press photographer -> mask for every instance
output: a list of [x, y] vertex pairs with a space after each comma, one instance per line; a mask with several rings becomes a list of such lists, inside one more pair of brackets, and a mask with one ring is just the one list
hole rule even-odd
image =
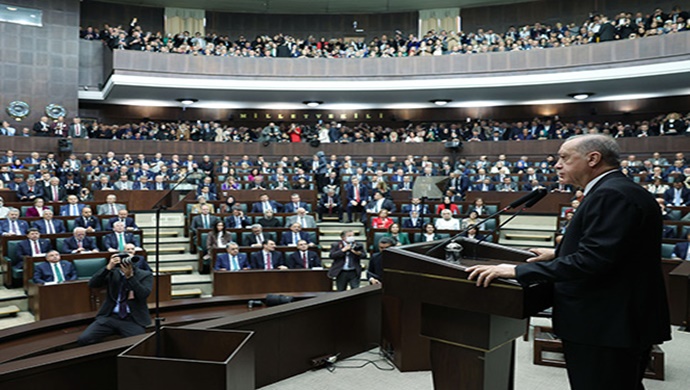
[[89, 287], [96, 288], [106, 286], [107, 292], [105, 299], [98, 312], [95, 321], [79, 336], [78, 343], [82, 345], [97, 343], [107, 336], [117, 334], [126, 337], [145, 333], [145, 327], [149, 325], [151, 321], [147, 305], [147, 299], [152, 290], [153, 282], [153, 274], [149, 271], [137, 267], [133, 262], [134, 258], [127, 253], [118, 253], [111, 256], [109, 263], [95, 274], [89, 282]]
[[351, 289], [358, 288], [360, 284], [360, 279], [362, 270], [361, 259], [366, 257], [363, 244], [357, 242], [353, 231], [343, 231], [340, 236], [342, 240], [333, 244], [330, 253], [330, 258], [334, 259], [330, 270], [329, 268], [328, 276], [335, 279], [336, 283], [336, 287], [338, 291], [345, 291], [348, 285]]

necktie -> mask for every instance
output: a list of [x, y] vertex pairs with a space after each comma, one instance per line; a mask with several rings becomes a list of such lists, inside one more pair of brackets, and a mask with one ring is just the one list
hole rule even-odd
[[125, 247], [125, 242], [123, 233], [119, 233], [117, 234], [118, 238], [118, 249], [120, 252], [124, 251]]
[[236, 256], [232, 256], [231, 261], [231, 270], [239, 270], [239, 266], [238, 261]]
[[271, 207], [269, 203], [268, 202], [264, 202], [264, 212], [266, 212], [266, 211], [271, 209]]
[[47, 234], [54, 234], [55, 232], [54, 226], [53, 225], [52, 220], [50, 221], [48, 221], [46, 225], [47, 225]]
[[42, 253], [41, 252], [40, 248], [38, 244], [38, 240], [34, 241], [33, 242], [34, 255], [38, 255]]
[[55, 276], [56, 281], [59, 283], [63, 282], [65, 280], [62, 271], [60, 264], [54, 263], [52, 265]]
[[235, 227], [241, 227], [241, 221], [239, 217], [235, 217]]
[[122, 275], [119, 289], [117, 306], [119, 318], [123, 319], [127, 317], [129, 309], [127, 302], [127, 292], [125, 287], [126, 279]]
[[305, 219], [302, 217], [300, 217], [299, 220], [299, 222], [302, 227], [306, 227], [305, 224]]
[[297, 245], [299, 239], [299, 235], [298, 234], [293, 232], [293, 244], [296, 245]]
[[675, 190], [674, 205], [676, 206], [680, 206], [682, 205], [681, 196], [681, 190], [677, 189]]
[[79, 248], [83, 248], [82, 240], [77, 240], [78, 249]]
[[267, 270], [271, 270], [273, 268], [272, 265], [272, 257], [270, 252], [267, 252], [266, 257], [266, 268]]
[[359, 189], [358, 187], [354, 187], [353, 189], [355, 193], [355, 200], [358, 204], [360, 202]]
[[302, 252], [302, 259], [304, 264], [304, 268], [307, 269], [309, 268], [308, 264], [307, 255], [306, 257], [306, 252]]
[[70, 215], [73, 216], [77, 216], [79, 215], [77, 205], [73, 205], [75, 204], [71, 205], [71, 210]]
[[56, 186], [53, 186], [53, 200], [57, 202], [58, 200], [59, 202], [58, 191], [58, 190]]
[[33, 187], [29, 187], [29, 192], [34, 192], [34, 191]]
[[19, 234], [20, 232], [16, 221], [12, 221], [11, 226], [12, 224], [12, 233], [15, 234]]
[[110, 204], [110, 211], [112, 215], [116, 215], [117, 214], [116, 211], [114, 204]]
[[79, 137], [81, 133], [80, 125], [78, 123], [75, 127], [75, 136]]
[[203, 215], [203, 225], [205, 229], [208, 229], [209, 227], [208, 215]]
[[332, 197], [329, 196], [328, 199], [328, 204], [329, 214], [333, 213], [332, 212], [332, 207], [333, 201]]

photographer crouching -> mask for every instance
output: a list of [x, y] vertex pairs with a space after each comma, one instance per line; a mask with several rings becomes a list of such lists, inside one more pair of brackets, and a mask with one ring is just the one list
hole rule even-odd
[[105, 300], [102, 304], [93, 323], [79, 336], [78, 342], [81, 346], [99, 342], [107, 336], [117, 334], [126, 337], [145, 333], [145, 327], [151, 323], [147, 302], [147, 298], [151, 292], [153, 284], [153, 274], [149, 271], [139, 268], [133, 261], [133, 257], [126, 253], [119, 253], [111, 256], [109, 263], [92, 277], [89, 282], [89, 287], [96, 288], [106, 286], [107, 292]]

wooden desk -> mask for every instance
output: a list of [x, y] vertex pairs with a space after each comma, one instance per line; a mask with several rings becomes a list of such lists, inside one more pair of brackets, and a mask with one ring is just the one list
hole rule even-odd
[[231, 271], [213, 271], [213, 296], [228, 295], [257, 294], [299, 292], [332, 291], [332, 280], [328, 278], [326, 270], [248, 270], [229, 272]]
[[690, 325], [690, 261], [682, 261], [679, 265], [670, 272], [668, 278], [667, 285], [669, 292], [671, 324], [683, 326], [687, 330]]

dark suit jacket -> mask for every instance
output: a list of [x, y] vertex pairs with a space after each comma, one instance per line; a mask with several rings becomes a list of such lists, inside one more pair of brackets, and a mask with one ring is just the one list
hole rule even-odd
[[[264, 254], [263, 250], [251, 254], [250, 265], [251, 269], [265, 269]], [[272, 269], [276, 269], [277, 267], [286, 265], [284, 258], [280, 252], [275, 251], [271, 252], [272, 260]]]
[[[355, 200], [355, 189], [353, 185], [349, 183], [346, 187], [346, 194], [348, 203], [354, 200]], [[368, 196], [367, 187], [361, 183], [359, 185], [359, 192], [360, 202], [362, 201], [366, 201]]]
[[[138, 227], [132, 217], [126, 217], [125, 220], [125, 228], [132, 228], [136, 230], [138, 229]], [[113, 224], [118, 221], [119, 221], [119, 217], [113, 217], [108, 220], [108, 226], [109, 230], [113, 230]]]
[[243, 228], [249, 225], [250, 225], [250, 223], [247, 219], [246, 217], [242, 217], [241, 216], [239, 226], [236, 222], [234, 216], [227, 216], [224, 221], [226, 228]]
[[[283, 246], [288, 246], [292, 244], [293, 244], [293, 232], [291, 231], [287, 231], [282, 233], [282, 235], [280, 245]], [[311, 243], [308, 233], [301, 231], [299, 233], [299, 238]]]
[[371, 258], [369, 262], [369, 266], [367, 270], [367, 277], [376, 279], [383, 282], [382, 252], [377, 252], [371, 256]]
[[354, 255], [356, 254], [342, 251], [343, 245], [342, 240], [332, 244], [329, 257], [333, 260], [331, 267], [328, 272], [328, 277], [334, 278], [338, 276], [343, 269], [346, 263], [346, 256], [350, 254], [357, 275], [360, 275], [362, 270], [361, 259], [366, 257], [366, 253], [362, 252], [362, 256]]
[[75, 219], [75, 227], [79, 227], [86, 228], [91, 227], [96, 231], [101, 231], [101, 226], [100, 221], [96, 218], [92, 216], [87, 219], [83, 218], [85, 217], [80, 217]]
[[66, 191], [63, 187], [59, 186], [58, 187], [58, 195], [57, 193], [58, 198], [54, 199], [52, 190], [52, 186], [46, 186], [48, 187], [44, 187], [44, 196], [46, 201], [62, 201], [67, 196]]
[[43, 197], [44, 193], [44, 187], [41, 183], [37, 183], [33, 187], [33, 191], [29, 191], [29, 187], [26, 183], [22, 183], [17, 190], [17, 197], [21, 200], [29, 199], [30, 196], [39, 197]]
[[[424, 204], [426, 205], [419, 204], [416, 208], [418, 212], [421, 211], [420, 215], [423, 214], [428, 214], [428, 205]], [[408, 214], [412, 212], [412, 204], [407, 204], [402, 206], [401, 212], [404, 213]]]
[[[60, 211], [59, 215], [62, 216], [68, 216], [71, 206], [72, 205], [61, 205], [60, 207]], [[82, 210], [85, 206], [84, 204], [78, 203], [77, 206], [78, 212], [80, 217]]]
[[603, 177], [585, 197], [571, 221], [560, 245], [556, 251], [557, 258], [551, 261], [522, 264], [516, 267], [517, 280], [524, 285], [540, 282], [553, 282], [554, 306], [553, 315], [554, 329], [561, 339], [581, 344], [622, 348], [645, 348], [670, 339], [669, 314], [665, 286], [660, 263], [662, 216], [653, 195], [617, 171]]
[[[475, 184], [473, 187], [473, 191], [485, 191], [483, 190], [484, 184], [482, 183], [478, 183], [480, 184]], [[494, 191], [496, 190], [496, 186], [493, 184], [487, 184], [487, 191]]]
[[[30, 240], [26, 239], [21, 241], [18, 245], [16, 251], [16, 257], [13, 262], [12, 266], [19, 268], [23, 268], [23, 260], [24, 256], [32, 256], [32, 251], [30, 243]], [[50, 240], [44, 239], [39, 239], [39, 247], [42, 254], [46, 254], [50, 250], [52, 249], [50, 242]]]
[[[115, 232], [108, 234], [103, 237], [103, 245], [105, 250], [111, 249], [118, 249], [119, 246], [117, 238]], [[124, 232], [125, 243], [131, 243], [136, 245], [136, 242], [134, 240], [134, 235], [130, 233]]]
[[[8, 219], [1, 219], [0, 222], [0, 234], [8, 233], [11, 232], [10, 224]], [[19, 219], [15, 222], [17, 222], [17, 226], [19, 229], [22, 235], [26, 234], [29, 228], [29, 226], [27, 222]]]
[[[296, 251], [291, 254], [287, 259], [286, 263], [289, 269], [305, 269], [304, 264], [301, 255], [301, 251]], [[307, 251], [307, 255], [308, 265], [310, 269], [316, 267], [322, 267], [321, 261], [316, 253], [312, 251]]]
[[[33, 222], [33, 227], [37, 228], [41, 234], [48, 234], [47, 231], [46, 221], [44, 219], [40, 219]], [[66, 233], [66, 228], [63, 221], [54, 219], [52, 220], [55, 232], [56, 233]]]
[[[69, 237], [63, 241], [62, 253], [68, 254], [72, 253], [78, 249], [78, 243], [74, 237]], [[85, 250], [91, 251], [98, 248], [94, 238], [86, 236], [82, 241], [82, 245]]]
[[[203, 229], [204, 227], [203, 221], [202, 219], [202, 215], [196, 215], [192, 220], [191, 228], [192, 232], [196, 232], [199, 229]], [[219, 218], [215, 216], [209, 214], [209, 228], [212, 229]]]
[[[288, 213], [295, 213], [298, 211], [297, 210], [294, 206], [293, 202], [288, 202], [290, 203], [286, 203], [283, 207], [283, 212]], [[307, 204], [304, 202], [299, 202], [299, 207], [303, 208], [307, 211]]]
[[153, 190], [153, 188], [152, 183], [148, 182], [144, 185], [144, 184], [138, 181], [136, 182], [134, 182], [132, 186], [132, 190]]
[[403, 228], [421, 228], [422, 226], [423, 222], [422, 218], [418, 218], [417, 217], [416, 224], [413, 223], [412, 218], [405, 218], [403, 222]]
[[[396, 207], [394, 203], [390, 200], [388, 199], [384, 199], [382, 205], [382, 209], [385, 209], [392, 213], [396, 211]], [[373, 210], [374, 208], [377, 203], [377, 201], [372, 199], [371, 201], [367, 203], [366, 208], [368, 210]]]
[[[251, 212], [254, 213], [264, 213], [263, 204], [262, 202], [255, 202], [257, 203], [253, 203]], [[279, 203], [275, 201], [271, 200], [268, 201], [275, 213], [276, 212], [280, 212], [283, 210], [283, 206]]]
[[690, 246], [690, 242], [682, 242], [675, 244], [673, 251], [673, 256], [685, 260], [687, 255], [688, 249], [689, 244]]
[[[132, 318], [138, 325], [145, 327], [149, 325], [151, 321], [147, 304], [147, 299], [152, 290], [153, 282], [153, 276], [151, 272], [135, 267], [134, 268], [134, 275], [129, 279], [125, 280], [126, 289], [134, 292], [134, 299], [127, 300]], [[108, 293], [97, 314], [97, 317], [106, 317], [111, 315], [116, 305], [121, 281], [124, 277], [116, 266], [111, 272], [105, 266], [89, 280], [89, 287], [96, 288], [107, 286]]]
[[[36, 265], [34, 268], [34, 273], [33, 277], [34, 283], [41, 284], [55, 281], [53, 273], [52, 268], [47, 261]], [[73, 280], [77, 280], [77, 274], [75, 269], [71, 262], [63, 260], [61, 260], [60, 264], [65, 281]]]
[[[675, 188], [671, 187], [666, 191], [664, 192], [663, 197], [667, 205], [674, 205], [674, 200]], [[690, 205], [690, 190], [684, 187], [681, 190], [681, 198], [684, 206]]]
[[[228, 253], [222, 253], [217, 255], [214, 267], [214, 270], [219, 270], [221, 269], [230, 270], [230, 259]], [[240, 269], [250, 268], [250, 264], [247, 258], [247, 255], [243, 253], [238, 253], [238, 262]]]

